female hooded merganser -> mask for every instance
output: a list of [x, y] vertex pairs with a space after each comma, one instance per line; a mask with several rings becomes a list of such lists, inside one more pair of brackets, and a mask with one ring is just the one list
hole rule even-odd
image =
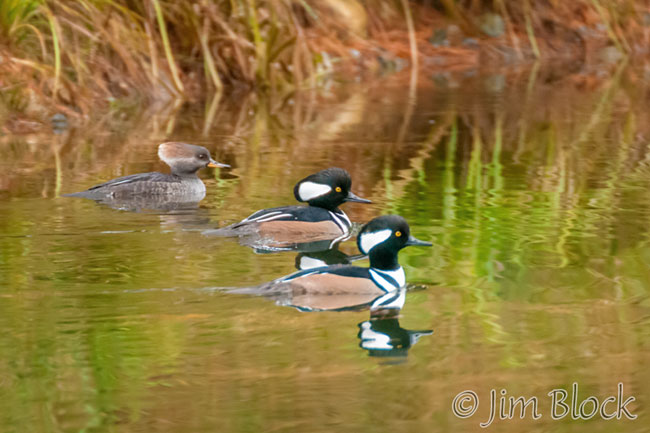
[[431, 243], [419, 240], [410, 235], [409, 225], [401, 216], [388, 215], [375, 218], [362, 228], [357, 239], [357, 244], [361, 252], [368, 255], [370, 260], [370, 268], [366, 268], [349, 265], [337, 265], [303, 270], [254, 288], [245, 288], [228, 290], [232, 293], [260, 295], [274, 299], [281, 305], [292, 306], [305, 311], [337, 310], [355, 308], [370, 305], [371, 310], [376, 309], [384, 310], [394, 308], [401, 308], [404, 302], [406, 281], [404, 271], [398, 261], [398, 251], [407, 246], [431, 246]]
[[349, 236], [351, 223], [346, 214], [337, 207], [346, 202], [372, 203], [371, 201], [357, 196], [351, 191], [351, 179], [349, 174], [346, 170], [339, 168], [329, 168], [311, 175], [299, 181], [294, 188], [294, 197], [301, 202], [306, 202], [309, 206], [289, 206], [264, 209], [256, 212], [239, 222], [217, 230], [208, 230], [203, 233], [227, 236], [257, 236], [265, 240], [271, 240], [281, 243], [279, 245], [328, 239], [340, 240]]
[[158, 145], [158, 157], [171, 168], [171, 174], [166, 174], [155, 172], [136, 174], [120, 177], [92, 187], [85, 191], [64, 195], [70, 197], [81, 197], [95, 200], [120, 199], [143, 196], [172, 196], [186, 202], [200, 201], [205, 195], [205, 186], [196, 174], [199, 169], [206, 167], [229, 167], [229, 165], [220, 163], [212, 159], [209, 152], [205, 147], [177, 142], [169, 142]]

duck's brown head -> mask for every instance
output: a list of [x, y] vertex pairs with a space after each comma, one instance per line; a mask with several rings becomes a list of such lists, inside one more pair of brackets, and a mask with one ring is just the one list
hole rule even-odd
[[229, 165], [218, 162], [211, 158], [210, 153], [205, 147], [179, 142], [167, 142], [159, 145], [158, 151], [158, 155], [161, 160], [170, 166], [172, 173], [178, 175], [193, 175], [200, 169], [206, 167], [229, 167]]

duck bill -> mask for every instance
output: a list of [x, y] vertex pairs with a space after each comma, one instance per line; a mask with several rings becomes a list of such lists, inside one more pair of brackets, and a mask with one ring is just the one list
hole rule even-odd
[[370, 200], [362, 198], [356, 195], [350, 191], [345, 199], [345, 202], [349, 202], [368, 203], [372, 203]]
[[432, 243], [420, 240], [412, 236], [409, 236], [409, 238], [407, 242], [406, 241], [406, 246], [432, 246]]
[[214, 168], [229, 168], [230, 166], [230, 165], [218, 162], [212, 159], [210, 159], [210, 161], [207, 165], [207, 167]]

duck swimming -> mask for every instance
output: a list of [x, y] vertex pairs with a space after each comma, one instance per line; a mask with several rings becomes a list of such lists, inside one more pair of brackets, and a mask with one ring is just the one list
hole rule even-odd
[[347, 265], [335, 265], [303, 270], [259, 286], [251, 288], [230, 289], [230, 293], [252, 294], [273, 298], [281, 305], [292, 306], [304, 311], [315, 311], [349, 309], [369, 304], [371, 309], [385, 310], [393, 308], [400, 309], [404, 302], [406, 280], [404, 271], [398, 261], [398, 252], [408, 246], [431, 246], [432, 244], [415, 238], [410, 233], [409, 225], [400, 215], [388, 215], [375, 218], [362, 228], [357, 239], [357, 244], [361, 252], [369, 256], [370, 268]]
[[117, 178], [76, 193], [66, 194], [67, 197], [78, 197], [96, 200], [125, 199], [144, 196], [149, 197], [158, 197], [163, 196], [185, 202], [198, 202], [204, 198], [206, 190], [204, 184], [197, 175], [197, 171], [205, 167], [229, 167], [229, 165], [220, 163], [211, 158], [210, 153], [205, 147], [178, 142], [167, 142], [159, 145], [158, 150], [158, 157], [172, 169], [170, 174], [154, 172], [135, 174]]
[[351, 179], [349, 173], [344, 169], [332, 167], [308, 176], [297, 183], [294, 188], [294, 196], [300, 202], [306, 202], [309, 206], [288, 206], [265, 209], [256, 212], [239, 222], [220, 229], [204, 231], [204, 234], [212, 234], [226, 236], [254, 236], [287, 244], [298, 242], [309, 242], [326, 239], [334, 239], [339, 240], [350, 236], [351, 222], [345, 213], [339, 209], [340, 205], [346, 202], [371, 203], [371, 201], [357, 196], [351, 190]]

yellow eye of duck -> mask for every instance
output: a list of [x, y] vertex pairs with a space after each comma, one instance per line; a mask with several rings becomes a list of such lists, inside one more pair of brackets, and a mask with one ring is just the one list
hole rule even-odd
[[400, 231], [396, 231], [395, 234], [396, 237], [401, 237], [402, 233]]
[[341, 187], [338, 187], [338, 185], [335, 189], [335, 191], [340, 193], [342, 191]]

